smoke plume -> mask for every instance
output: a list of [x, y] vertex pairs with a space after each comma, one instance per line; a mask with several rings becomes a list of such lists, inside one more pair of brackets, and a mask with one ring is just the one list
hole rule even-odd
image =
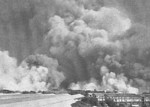
[[104, 0], [49, 0], [0, 0], [0, 45], [1, 49], [0, 54], [1, 57], [0, 62], [0, 89], [22, 90], [20, 91], [29, 90], [37, 91], [42, 90], [50, 90], [56, 88], [86, 89], [109, 90], [116, 90], [128, 93], [135, 93], [142, 92], [141, 90], [146, 91], [150, 85], [149, 66], [150, 62], [149, 55], [150, 44], [149, 31], [149, 24], [149, 0]]
[[17, 62], [15, 58], [9, 57], [9, 56], [8, 52], [4, 51], [5, 52], [0, 52], [0, 58], [1, 56], [0, 63], [0, 89], [7, 89], [17, 91], [15, 90], [22, 91], [47, 91], [48, 89], [59, 88], [60, 83], [64, 80], [64, 75], [57, 70], [58, 64], [57, 60], [50, 58], [47, 57], [43, 55], [30, 56], [30, 59], [26, 59], [20, 66], [17, 66]]

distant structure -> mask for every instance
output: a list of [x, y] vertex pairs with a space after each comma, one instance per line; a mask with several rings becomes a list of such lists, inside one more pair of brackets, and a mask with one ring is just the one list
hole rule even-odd
[[116, 91], [111, 92], [109, 91], [99, 91], [93, 90], [95, 91], [85, 90], [87, 91], [81, 90], [70, 90], [70, 93], [75, 94], [80, 93], [78, 94], [83, 94], [85, 96], [81, 101], [85, 102], [92, 105], [92, 106], [96, 106], [101, 105], [100, 107], [105, 107], [104, 105], [108, 105], [106, 107], [108, 106], [109, 107], [150, 107], [150, 93], [136, 94], [123, 93], [119, 93]]

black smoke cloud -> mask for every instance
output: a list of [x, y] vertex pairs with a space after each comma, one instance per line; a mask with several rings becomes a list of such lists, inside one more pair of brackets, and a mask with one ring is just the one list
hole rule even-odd
[[[32, 54], [43, 54], [51, 58], [53, 63], [53, 59], [58, 61], [59, 62], [55, 64], [58, 72], [56, 73], [62, 75], [61, 84], [62, 88], [68, 88], [71, 83], [76, 83], [83, 82], [82, 84], [90, 83], [90, 82], [101, 85], [99, 87], [103, 87], [105, 83], [101, 83], [108, 78], [113, 78], [118, 75], [118, 80], [114, 81], [126, 81], [124, 82], [138, 88], [144, 88], [149, 85], [149, 70], [150, 58], [149, 54], [150, 44], [149, 29], [150, 23], [149, 4], [149, 0], [88, 0], [19, 0], [0, 0], [0, 44], [1, 50], [8, 50], [11, 56], [16, 57], [20, 66], [22, 66], [24, 62], [28, 63], [28, 66], [37, 66], [43, 66], [51, 70], [52, 63], [45, 65], [46, 59]], [[113, 13], [117, 15], [121, 13], [121, 19], [113, 19], [115, 16], [111, 19], [108, 13], [108, 18], [106, 14], [106, 20], [102, 19], [96, 19], [92, 12], [96, 13], [103, 8], [104, 6], [104, 11], [109, 12], [109, 7], [116, 12]], [[100, 73], [103, 66], [105, 66], [108, 71], [103, 75]], [[119, 21], [125, 19], [123, 18], [131, 20], [131, 25], [132, 26], [128, 25], [129, 21], [121, 22]], [[120, 80], [119, 76], [124, 74], [125, 80]], [[130, 28], [124, 28], [123, 27], [115, 23], [120, 23], [126, 26]], [[51, 81], [49, 76], [47, 80], [46, 79], [46, 84]], [[109, 22], [107, 24], [102, 22], [101, 20]], [[96, 29], [104, 29], [101, 31], [94, 30]], [[110, 84], [104, 87], [110, 88]], [[102, 18], [104, 13], [102, 12], [97, 14], [102, 14]], [[110, 36], [105, 38], [105, 35], [110, 35]], [[84, 12], [88, 12], [85, 16]], [[65, 80], [62, 74], [62, 72], [65, 77]], [[121, 30], [117, 27], [120, 26]], [[59, 80], [57, 87], [60, 83]], [[114, 85], [113, 87], [119, 87]], [[53, 84], [56, 80], [54, 79]], [[95, 36], [91, 37], [90, 35]], [[36, 57], [40, 57], [39, 59]], [[141, 85], [144, 83], [145, 85]], [[45, 86], [49, 87], [48, 85]]]

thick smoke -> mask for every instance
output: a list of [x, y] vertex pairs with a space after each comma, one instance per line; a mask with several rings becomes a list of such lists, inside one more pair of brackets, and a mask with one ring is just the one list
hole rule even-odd
[[0, 52], [0, 58], [1, 56], [0, 63], [0, 89], [7, 89], [16, 91], [45, 91], [49, 89], [59, 88], [60, 83], [64, 80], [64, 75], [57, 70], [58, 64], [57, 60], [50, 58], [47, 57], [43, 55], [30, 56], [30, 59], [28, 59], [19, 66], [17, 66], [17, 62], [15, 58], [9, 57], [9, 56], [8, 52], [4, 51], [5, 52]]
[[[72, 20], [69, 24], [64, 18], [57, 15], [49, 19], [50, 26], [50, 30], [46, 36], [45, 41], [51, 44], [49, 49], [51, 54], [59, 60], [68, 61], [72, 62], [69, 65], [73, 67], [67, 73], [68, 67], [60, 63], [65, 70], [64, 73], [69, 81], [69, 85], [72, 81], [78, 84], [73, 83], [70, 87], [72, 89], [89, 89], [93, 88], [98, 89], [108, 89], [112, 90], [116, 89], [123, 92], [128, 92], [137, 93], [138, 89], [132, 87], [128, 81], [129, 80], [120, 73], [116, 74], [113, 72], [109, 72], [109, 68], [106, 74], [100, 74], [97, 72], [104, 72], [103, 68], [100, 67], [106, 64], [107, 62], [109, 66], [112, 62], [116, 67], [122, 66], [116, 61], [115, 56], [119, 58], [122, 50], [123, 50], [121, 41], [117, 39], [117, 38], [122, 36], [131, 26], [131, 20], [116, 8], [108, 7], [101, 7], [98, 11], [90, 10], [83, 8], [80, 9], [80, 16], [76, 19]], [[100, 65], [97, 61], [102, 59], [102, 63]], [[90, 80], [90, 82], [85, 83]], [[81, 83], [77, 81], [82, 81]]]
[[[150, 85], [149, 66], [150, 62], [149, 55], [150, 44], [149, 31], [149, 4], [150, 4], [148, 0], [85, 0], [11, 0], [0, 0], [0, 46], [2, 51], [0, 53], [1, 57], [0, 61], [0, 89], [25, 90], [47, 90], [55, 88], [90, 89], [105, 90], [118, 90], [123, 92], [136, 93], [142, 90], [146, 91]], [[9, 56], [8, 52], [2, 50], [8, 50], [11, 56]]]

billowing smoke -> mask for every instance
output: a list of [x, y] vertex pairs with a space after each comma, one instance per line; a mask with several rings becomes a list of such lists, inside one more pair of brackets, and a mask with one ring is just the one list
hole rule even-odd
[[7, 89], [17, 91], [15, 90], [22, 91], [46, 91], [49, 89], [59, 88], [60, 83], [64, 80], [64, 75], [57, 70], [58, 64], [57, 60], [50, 58], [47, 57], [43, 55], [30, 56], [30, 59], [28, 59], [19, 66], [17, 66], [17, 62], [15, 58], [9, 57], [9, 56], [8, 52], [4, 51], [5, 52], [0, 52], [0, 58], [1, 56], [0, 63], [0, 89]]
[[[116, 90], [129, 93], [137, 93], [142, 90], [146, 91], [150, 85], [150, 72], [150, 63], [149, 54], [150, 44], [149, 31], [149, 14], [147, 14], [148, 8], [147, 4], [150, 4], [147, 0], [104, 0], [39, 0], [1, 0], [0, 6], [1, 10], [0, 15], [0, 45], [1, 49], [0, 53], [1, 57], [0, 62], [0, 89], [22, 90], [33, 90], [37, 91], [42, 90], [48, 90], [56, 88], [86, 89], [109, 90]], [[9, 54], [5, 51], [2, 50], [8, 50]], [[136, 6], [129, 6], [133, 4]]]
[[69, 88], [75, 90], [81, 90], [79, 89], [86, 90], [103, 90], [112, 91], [116, 90], [120, 92], [129, 93], [135, 93], [135, 94], [139, 92], [138, 88], [136, 88], [132, 86], [131, 85], [126, 77], [122, 74], [117, 75], [113, 72], [108, 72], [108, 69], [104, 66], [102, 66], [101, 68], [102, 80], [102, 81], [99, 85], [98, 81], [92, 78], [90, 81], [86, 82], [82, 82], [72, 83]]
[[[123, 35], [131, 26], [131, 20], [122, 13], [118, 9], [110, 7], [101, 7], [98, 11], [90, 10], [83, 8], [80, 9], [80, 16], [76, 19], [72, 20], [68, 23], [64, 18], [57, 15], [49, 19], [50, 26], [50, 30], [47, 35], [45, 39], [46, 43], [50, 43], [50, 54], [55, 57], [63, 61], [60, 64], [70, 61], [69, 65], [73, 67], [68, 71], [68, 66], [62, 65], [65, 69], [64, 73], [69, 83], [73, 82], [77, 82], [77, 84], [73, 83], [70, 87], [72, 89], [93, 89], [91, 88], [98, 89], [108, 89], [112, 90], [116, 89], [123, 92], [133, 92], [137, 93], [138, 89], [132, 87], [128, 82], [127, 78], [120, 74], [115, 74], [115, 72], [107, 72], [110, 70], [107, 68], [103, 68], [104, 63], [113, 63], [117, 67], [121, 67], [120, 63], [116, 61], [115, 57], [120, 57], [121, 52], [123, 48], [121, 41], [117, 39]], [[99, 65], [98, 61], [102, 61]], [[85, 83], [90, 80], [90, 82]], [[77, 81], [82, 81], [81, 83]], [[97, 72], [101, 72], [100, 74]], [[95, 82], [98, 81], [99, 83]]]

